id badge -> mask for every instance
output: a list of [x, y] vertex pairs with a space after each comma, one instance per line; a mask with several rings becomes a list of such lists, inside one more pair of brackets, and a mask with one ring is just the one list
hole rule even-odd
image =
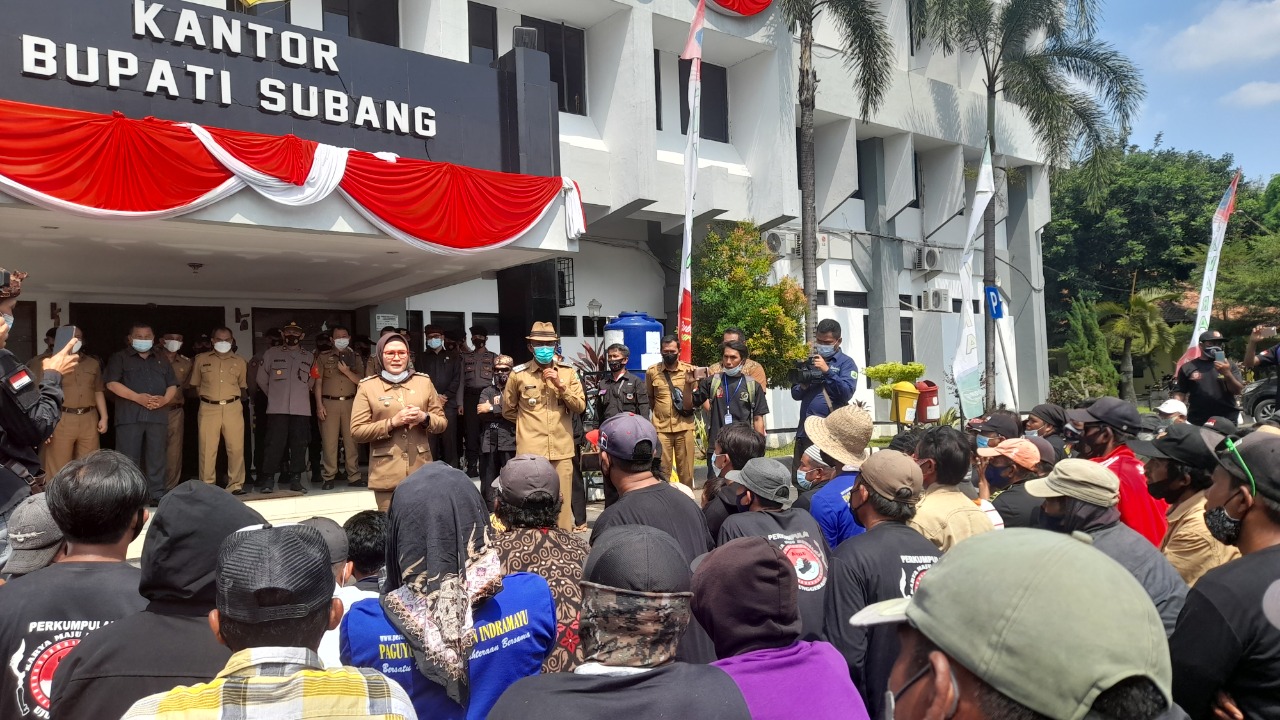
[[731, 425], [734, 421], [731, 412], [726, 412], [724, 416], [724, 425]]

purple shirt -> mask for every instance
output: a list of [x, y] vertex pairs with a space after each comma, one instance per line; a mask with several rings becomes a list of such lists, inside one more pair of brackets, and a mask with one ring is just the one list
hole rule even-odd
[[761, 649], [711, 663], [728, 674], [738, 686], [754, 720], [792, 720], [796, 715], [797, 702], [803, 702], [805, 720], [869, 720], [862, 697], [851, 681], [847, 665], [838, 651], [830, 643], [799, 641], [788, 647]]

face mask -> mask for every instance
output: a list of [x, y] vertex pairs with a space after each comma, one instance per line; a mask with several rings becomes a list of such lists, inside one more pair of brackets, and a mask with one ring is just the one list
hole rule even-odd
[[501, 373], [495, 373], [495, 379], [496, 385], [505, 387], [507, 383], [509, 377], [509, 373], [505, 372]]
[[608, 365], [611, 371], [616, 373], [625, 369], [626, 361], [609, 361]]
[[812, 483], [807, 478], [807, 473], [802, 470], [796, 470], [796, 483], [800, 490], [806, 491], [812, 488]]
[[988, 448], [990, 445], [990, 438], [980, 435], [976, 436], [976, 444], [978, 448]]
[[1176, 494], [1171, 489], [1169, 480], [1154, 482], [1148, 482], [1147, 486], [1148, 492], [1155, 499], [1171, 502], [1176, 498]]
[[83, 342], [77, 339], [74, 344], [71, 351], [74, 354], [79, 353], [82, 348]]
[[292, 347], [300, 345], [301, 338], [293, 335], [285, 336], [285, 344]]
[[744, 503], [744, 499], [747, 493], [738, 494], [735, 501], [737, 512], [742, 513], [750, 512], [750, 501]]
[[436, 350], [440, 349], [443, 345], [443, 338], [434, 337], [427, 340], [427, 346], [431, 349]]
[[1039, 437], [1040, 435], [1038, 430], [1025, 430], [1024, 433], [1024, 437], [1029, 439]]
[[479, 349], [484, 348], [487, 341], [487, 338], [472, 337], [472, 344], [474, 348]]
[[1226, 545], [1235, 546], [1239, 541], [1242, 528], [1243, 519], [1238, 520], [1230, 517], [1223, 505], [1206, 511], [1204, 515], [1205, 524], [1211, 535], [1220, 542]]
[[149, 352], [153, 346], [153, 341], [145, 339], [133, 339], [131, 342], [131, 346], [136, 352], [143, 353]]
[[735, 367], [729, 368], [728, 367], [724, 368], [724, 372], [726, 376], [731, 377], [738, 377], [741, 373], [742, 370], [741, 365]]
[[181, 349], [182, 345], [182, 341], [168, 340], [164, 342], [164, 346], [166, 350], [172, 353], [176, 353]]
[[385, 370], [381, 373], [383, 378], [394, 384], [399, 384], [409, 377], [411, 373], [407, 369], [397, 374], [393, 374]]
[[551, 364], [555, 356], [555, 348], [551, 347], [542, 346], [534, 348], [534, 356], [536, 361], [542, 365], [547, 365]]
[[14, 330], [15, 320], [14, 316], [2, 313], [0, 313], [0, 319], [2, 319], [8, 327], [11, 333]]
[[225, 341], [218, 341], [213, 344], [214, 351], [220, 354], [225, 354], [231, 352], [233, 343]]
[[349, 347], [350, 343], [350, 338], [340, 338], [334, 340], [333, 343], [334, 347], [339, 350], [345, 350]]
[[1207, 358], [1214, 359], [1217, 354], [1223, 352], [1223, 348], [1219, 346], [1207, 346], [1203, 348], [1202, 354]]
[[1003, 473], [1004, 468], [998, 468], [989, 464], [984, 472], [984, 476], [989, 486], [993, 489], [1002, 489], [1008, 486], [1011, 481]]
[[825, 359], [834, 355], [836, 351], [836, 346], [834, 345], [815, 344], [814, 350], [816, 354]]
[[678, 353], [662, 353], [662, 357], [663, 361], [666, 365], [675, 365], [678, 361], [679, 357]]

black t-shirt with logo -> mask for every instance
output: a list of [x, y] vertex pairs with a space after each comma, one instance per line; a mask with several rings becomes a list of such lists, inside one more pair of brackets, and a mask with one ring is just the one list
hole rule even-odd
[[798, 604], [803, 627], [801, 640], [822, 639], [823, 621], [830, 563], [827, 543], [817, 522], [805, 509], [792, 508], [781, 511], [742, 512], [728, 517], [721, 526], [718, 536], [719, 546], [740, 537], [764, 537], [791, 560], [796, 571], [798, 584]]
[[937, 547], [919, 532], [900, 522], [881, 522], [864, 533], [842, 542], [833, 553], [825, 616], [825, 633], [827, 640], [841, 652], [849, 666], [854, 684], [862, 694], [871, 718], [881, 717], [890, 672], [900, 651], [896, 625], [889, 624], [857, 629], [849, 624], [851, 617], [866, 606], [882, 601], [912, 596], [926, 573], [940, 557]]
[[[1179, 369], [1174, 391], [1186, 394], [1188, 410], [1187, 421], [1192, 424], [1200, 425], [1213, 416], [1220, 415], [1234, 420], [1239, 411], [1234, 394], [1227, 389], [1225, 382], [1221, 379], [1212, 359], [1203, 357], [1188, 361]], [[1236, 380], [1241, 380], [1242, 376], [1238, 365], [1233, 360], [1230, 364], [1230, 371]]]
[[4, 679], [0, 686], [0, 718], [49, 718], [50, 696], [54, 675], [61, 661], [91, 632], [109, 623], [143, 610], [147, 602], [139, 594], [140, 570], [122, 562], [68, 562], [58, 563], [13, 580], [0, 588], [0, 651], [5, 667], [0, 673]]

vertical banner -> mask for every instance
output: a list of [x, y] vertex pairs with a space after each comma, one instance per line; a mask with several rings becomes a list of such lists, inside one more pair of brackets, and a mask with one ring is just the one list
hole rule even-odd
[[691, 264], [692, 227], [697, 178], [700, 135], [700, 94], [703, 30], [705, 15], [705, 0], [698, 0], [688, 39], [680, 58], [691, 61], [688, 89], [689, 120], [687, 130], [687, 143], [684, 160], [685, 182], [685, 209], [681, 263], [680, 290], [677, 331], [680, 342], [680, 359], [686, 362], [691, 362], [692, 311]]
[[1207, 255], [1200, 294], [1196, 323], [1190, 340], [1189, 349], [1197, 348], [1199, 336], [1210, 324], [1219, 259], [1230, 216], [1234, 211], [1235, 197], [1240, 173], [1236, 172], [1213, 217], [1211, 240]]
[[979, 417], [983, 411], [983, 389], [981, 384], [982, 362], [978, 349], [976, 326], [976, 316], [973, 312], [973, 261], [976, 242], [983, 220], [986, 208], [994, 195], [994, 179], [989, 137], [984, 142], [984, 153], [969, 214], [969, 222], [960, 271], [961, 305], [961, 331], [952, 366], [952, 373], [960, 399], [962, 414], [968, 418]]

